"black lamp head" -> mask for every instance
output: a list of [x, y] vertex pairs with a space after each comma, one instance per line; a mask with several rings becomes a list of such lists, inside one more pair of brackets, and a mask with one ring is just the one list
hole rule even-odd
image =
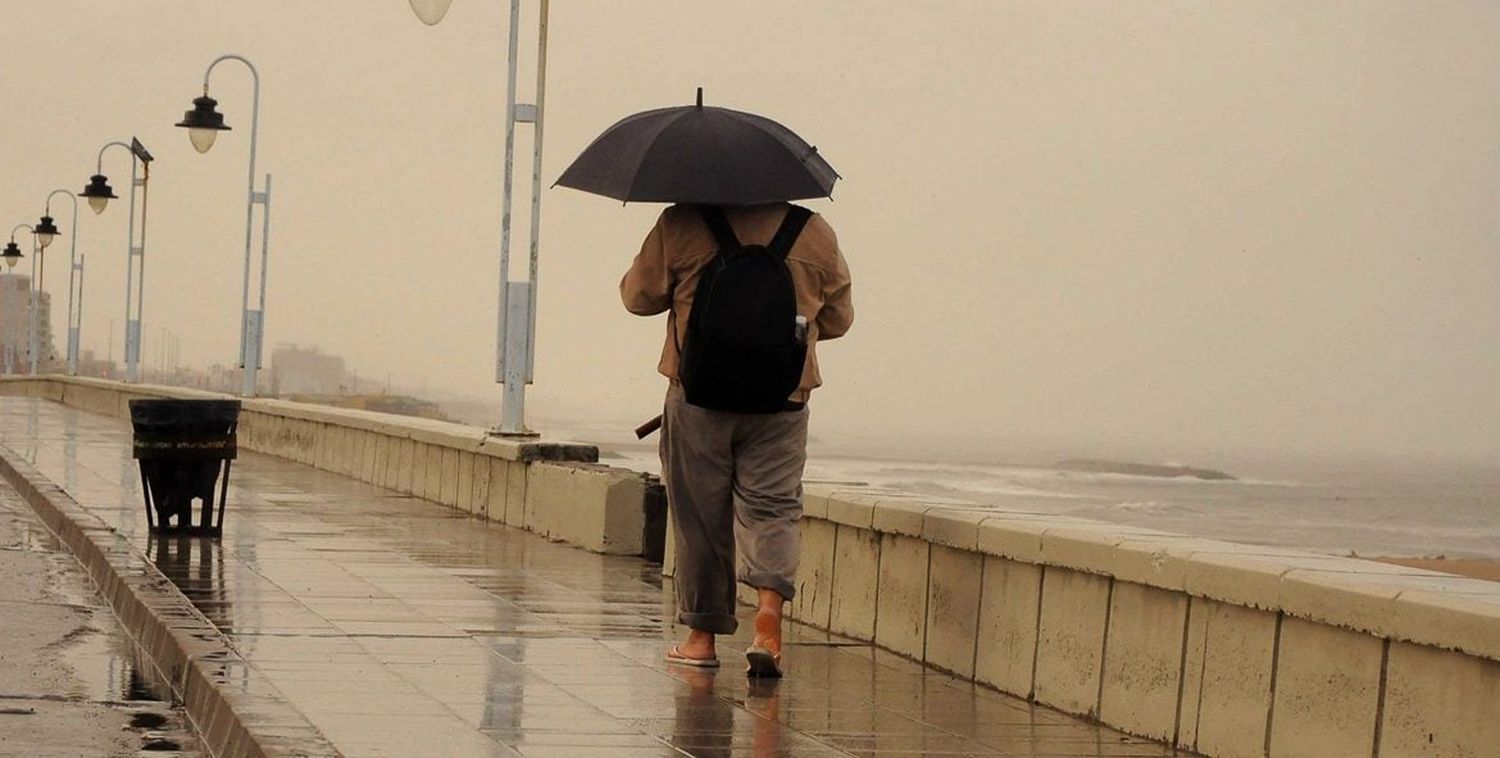
[[101, 174], [91, 176], [89, 183], [78, 196], [88, 199], [96, 198], [111, 199], [118, 198], [109, 184], [106, 176]]
[[14, 267], [19, 260], [24, 257], [18, 245], [12, 239], [5, 247], [3, 253], [0, 253], [0, 259], [3, 259], [7, 268]]
[[184, 119], [174, 125], [178, 127], [193, 129], [229, 130], [232, 128], [224, 124], [224, 115], [216, 111], [217, 101], [209, 96], [205, 95], [193, 99], [193, 108], [185, 112]]
[[59, 232], [54, 222], [53, 218], [48, 215], [43, 215], [40, 219], [38, 223], [34, 225], [32, 231], [35, 238], [40, 247], [44, 249], [48, 247], [59, 234]]
[[108, 183], [107, 177], [101, 174], [95, 174], [90, 179], [89, 183], [79, 195], [87, 200], [92, 210], [97, 214], [102, 213], [110, 200], [117, 197]]
[[53, 218], [47, 215], [43, 215], [40, 220], [33, 228], [33, 235], [59, 235], [60, 233], [54, 222]]
[[188, 129], [191, 142], [198, 153], [205, 153], [213, 146], [218, 131], [226, 131], [232, 128], [224, 124], [224, 116], [216, 110], [217, 101], [206, 94], [193, 100], [193, 109], [186, 112], [182, 121], [178, 122], [175, 126]]

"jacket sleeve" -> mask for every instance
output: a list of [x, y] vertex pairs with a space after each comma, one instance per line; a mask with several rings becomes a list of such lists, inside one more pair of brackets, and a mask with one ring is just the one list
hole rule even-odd
[[664, 214], [649, 232], [631, 266], [622, 279], [620, 285], [621, 298], [626, 310], [635, 315], [650, 316], [665, 312], [672, 306], [673, 277], [667, 264], [663, 236], [663, 224]]
[[846, 261], [840, 250], [830, 228], [829, 232], [830, 238], [834, 240], [834, 253], [835, 263], [832, 269], [824, 272], [822, 283], [822, 293], [823, 305], [816, 318], [816, 323], [819, 341], [830, 340], [843, 336], [852, 325], [854, 318], [851, 275]]

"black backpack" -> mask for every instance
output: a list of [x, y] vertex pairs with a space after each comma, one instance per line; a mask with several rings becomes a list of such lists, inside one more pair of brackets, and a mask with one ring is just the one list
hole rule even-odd
[[720, 249], [704, 268], [696, 289], [678, 373], [689, 405], [724, 412], [764, 414], [788, 410], [788, 398], [800, 384], [807, 352], [806, 329], [797, 322], [796, 295], [787, 255], [812, 213], [806, 208], [792, 206], [769, 245], [743, 245], [737, 238], [721, 207], [700, 205], [700, 210]]

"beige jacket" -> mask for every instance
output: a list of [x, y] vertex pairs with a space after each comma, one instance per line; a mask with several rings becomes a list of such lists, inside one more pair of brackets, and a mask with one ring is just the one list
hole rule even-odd
[[[696, 207], [675, 205], [665, 209], [643, 243], [641, 249], [620, 284], [622, 301], [629, 312], [645, 317], [668, 312], [667, 333], [658, 371], [675, 383], [678, 379], [678, 345], [685, 340], [688, 320], [701, 268], [715, 256], [718, 246]], [[789, 400], [805, 403], [813, 389], [821, 385], [815, 347], [816, 341], [838, 338], [847, 332], [853, 321], [850, 272], [831, 228], [821, 216], [814, 213], [793, 246], [787, 260], [796, 293], [798, 314], [809, 319], [809, 349], [801, 383]], [[788, 204], [774, 204], [726, 209], [726, 215], [742, 244], [768, 244], [784, 217]]]

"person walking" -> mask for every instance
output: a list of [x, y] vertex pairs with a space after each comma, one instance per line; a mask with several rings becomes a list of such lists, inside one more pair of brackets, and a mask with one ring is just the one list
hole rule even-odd
[[667, 332], [658, 371], [668, 379], [659, 451], [675, 536], [678, 620], [690, 629], [687, 639], [669, 649], [668, 661], [702, 667], [718, 666], [715, 637], [736, 632], [736, 580], [757, 590], [754, 639], [746, 653], [748, 675], [780, 677], [783, 606], [795, 596], [810, 395], [821, 383], [815, 343], [843, 336], [854, 322], [850, 273], [831, 226], [820, 216], [787, 201], [735, 206], [676, 204], [661, 213], [619, 286], [623, 304], [630, 313], [645, 317], [667, 313]]

